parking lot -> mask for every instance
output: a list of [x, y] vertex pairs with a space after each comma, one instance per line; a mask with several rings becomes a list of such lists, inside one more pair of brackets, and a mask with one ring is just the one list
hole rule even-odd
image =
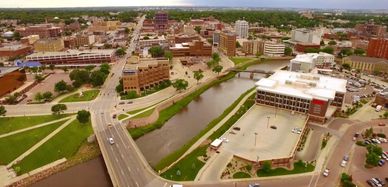
[[283, 110], [262, 106], [255, 105], [232, 127], [239, 127], [241, 130], [233, 130], [222, 137], [227, 139], [225, 143], [221, 146], [221, 150], [225, 150], [237, 156], [251, 161], [276, 159], [281, 158], [287, 158], [291, 156], [301, 135], [297, 131], [292, 132], [294, 128], [302, 129], [305, 127], [306, 115], [293, 114], [289, 111]]

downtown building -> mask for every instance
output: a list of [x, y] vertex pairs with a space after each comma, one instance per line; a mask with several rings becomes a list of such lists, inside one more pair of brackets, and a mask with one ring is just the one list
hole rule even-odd
[[122, 72], [123, 88], [124, 92], [128, 92], [133, 91], [140, 95], [142, 91], [144, 91], [153, 87], [160, 84], [161, 82], [169, 80], [170, 76], [169, 69], [170, 71], [169, 61], [166, 59], [156, 59], [152, 58], [148, 59], [138, 59], [134, 60], [131, 57], [131, 62], [125, 66]]
[[276, 71], [274, 74], [267, 78], [263, 78], [256, 83], [257, 90], [256, 99], [256, 104], [274, 107], [277, 109], [283, 109], [308, 115], [310, 120], [323, 123], [333, 114], [337, 111], [341, 109], [346, 91], [346, 87], [347, 81], [345, 80], [316, 74], [306, 73], [302, 73], [287, 71]]
[[195, 41], [187, 43], [182, 43], [176, 44], [170, 47], [169, 48], [169, 49], [174, 57], [191, 56], [211, 56], [212, 54], [212, 45], [209, 44], [202, 41], [197, 40], [193, 40]]
[[37, 61], [45, 65], [49, 65], [51, 64], [59, 66], [81, 66], [94, 65], [104, 63], [110, 63], [114, 61], [115, 50], [111, 49], [105, 50], [71, 50], [60, 52], [42, 52], [34, 53], [25, 57], [27, 61]]
[[369, 42], [367, 50], [367, 56], [372, 57], [383, 58], [388, 59], [388, 38], [373, 38], [369, 40]]
[[290, 60], [289, 70], [292, 71], [297, 72], [308, 73], [312, 71], [312, 70], [316, 68], [325, 69], [330, 69], [335, 64], [334, 59], [335, 59], [334, 55], [333, 55], [326, 53], [321, 52], [319, 53], [310, 53], [297, 55], [294, 59]]
[[342, 64], [349, 64], [352, 69], [359, 70], [363, 72], [371, 73], [376, 72], [381, 72], [388, 73], [388, 60], [382, 58], [366, 57], [362, 56], [352, 55], [353, 56], [349, 56], [342, 59]]
[[65, 47], [63, 38], [42, 38], [44, 39], [40, 39], [33, 44], [35, 53], [36, 52], [51, 52], [60, 51], [64, 50]]
[[278, 57], [280, 56], [284, 56], [285, 48], [285, 44], [276, 42], [274, 41], [266, 41], [264, 44], [264, 50], [263, 54], [266, 56], [274, 56]]
[[220, 33], [219, 43], [219, 47], [220, 51], [224, 53], [227, 56], [235, 56], [236, 54], [236, 39], [237, 35], [235, 33], [228, 31], [224, 31]]
[[1, 82], [0, 91], [0, 97], [2, 97], [7, 94], [9, 94], [21, 87], [27, 79], [24, 68], [14, 67], [0, 67], [0, 84]]
[[0, 62], [2, 62], [14, 59], [20, 57], [24, 56], [32, 52], [32, 48], [30, 46], [21, 44], [16, 44], [12, 45], [8, 45], [0, 47]]
[[160, 11], [156, 13], [154, 19], [154, 27], [155, 31], [159, 33], [163, 33], [167, 31], [168, 29], [168, 13], [163, 11]]
[[238, 38], [242, 39], [244, 38], [248, 38], [249, 25], [247, 21], [243, 20], [237, 20], [235, 23], [235, 30]]
[[58, 37], [61, 36], [62, 30], [60, 27], [56, 27], [51, 24], [39, 24], [37, 25], [20, 28], [16, 28], [15, 31], [20, 33], [21, 36], [25, 37], [31, 35], [39, 35], [40, 39], [41, 38]]

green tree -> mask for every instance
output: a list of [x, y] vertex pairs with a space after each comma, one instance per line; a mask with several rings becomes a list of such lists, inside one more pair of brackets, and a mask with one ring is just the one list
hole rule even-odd
[[0, 116], [5, 116], [5, 115], [7, 111], [3, 105], [0, 105]]
[[284, 53], [287, 57], [288, 56], [292, 55], [293, 51], [292, 52], [292, 48], [288, 47], [285, 47]]
[[55, 65], [54, 64], [50, 64], [49, 67], [49, 69], [53, 71], [55, 69]]
[[217, 65], [213, 67], [212, 71], [218, 74], [218, 76], [220, 72], [221, 72], [223, 68], [223, 66], [219, 65]]
[[303, 51], [306, 53], [319, 53], [320, 51], [320, 49], [318, 48], [314, 48], [308, 47]]
[[365, 50], [361, 48], [357, 48], [354, 50], [354, 54], [360, 56], [364, 55], [365, 54]]
[[42, 94], [43, 99], [50, 101], [52, 99], [53, 95], [50, 91], [47, 91]]
[[212, 59], [217, 62], [219, 62], [221, 59], [218, 53], [212, 53]]
[[67, 83], [65, 81], [61, 80], [62, 81], [57, 82], [54, 87], [54, 90], [59, 93], [61, 93], [67, 90]]
[[325, 43], [322, 39], [320, 42], [321, 47], [322, 46], [326, 45], [325, 44]]
[[270, 161], [264, 161], [260, 170], [261, 172], [265, 173], [269, 173], [271, 170], [272, 165]]
[[149, 50], [149, 54], [150, 53], [152, 57], [156, 58], [157, 57], [163, 57], [164, 55], [164, 50], [159, 46], [153, 46], [155, 47], [151, 47]]
[[380, 159], [379, 155], [376, 155], [378, 154], [372, 152], [368, 152], [367, 154], [366, 152], [366, 164], [373, 166], [377, 166]]
[[204, 71], [200, 70], [198, 71], [194, 71], [194, 77], [197, 81], [197, 85], [199, 83], [199, 79], [200, 80], [204, 77], [203, 72]]
[[37, 82], [42, 82], [44, 79], [42, 75], [35, 75], [35, 77], [34, 77]]
[[330, 46], [324, 48], [320, 51], [330, 54], [333, 54], [334, 52], [334, 48], [332, 47], [328, 47]]
[[55, 104], [57, 105], [53, 105], [51, 108], [51, 112], [52, 110], [53, 114], [59, 114], [65, 111], [66, 109], [67, 111], [67, 106], [64, 104]]
[[338, 54], [340, 57], [344, 57], [352, 55], [353, 53], [352, 49], [348, 48], [343, 48], [345, 49], [341, 49], [340, 53]]
[[43, 94], [42, 96], [41, 92], [37, 92], [34, 97], [35, 100], [39, 102], [41, 102], [43, 99]]
[[348, 70], [348, 72], [351, 68], [350, 64], [347, 63], [343, 63], [342, 66], [342, 68]]
[[98, 70], [107, 75], [110, 73], [110, 68], [109, 64], [105, 63], [104, 63], [100, 65], [100, 70]]
[[100, 71], [93, 71], [90, 76], [90, 81], [93, 86], [99, 86], [103, 85], [105, 80], [107, 76], [107, 75]]
[[199, 34], [200, 34], [201, 28], [200, 26], [195, 26], [194, 30]]
[[122, 57], [125, 55], [126, 55], [126, 53], [125, 49], [121, 48], [118, 48], [115, 53], [117, 56]]
[[88, 70], [83, 70], [75, 69], [77, 70], [73, 70], [69, 75], [70, 79], [71, 80], [73, 81], [73, 85], [74, 87], [78, 87], [86, 83], [90, 82], [90, 72], [86, 71]]
[[333, 40], [329, 41], [328, 44], [332, 46], [337, 44], [337, 42]]
[[182, 79], [178, 79], [176, 80], [172, 83], [172, 86], [178, 91], [184, 90], [187, 89], [188, 85], [188, 82], [186, 80]]
[[119, 81], [119, 85], [117, 85], [115, 89], [117, 93], [122, 93], [124, 90], [123, 84], [123, 80], [121, 78]]
[[21, 39], [21, 34], [18, 32], [14, 32], [13, 38], [18, 41]]
[[353, 187], [357, 186], [352, 182], [352, 176], [349, 175], [345, 173], [342, 173], [341, 176], [341, 181], [342, 187]]
[[237, 40], [235, 46], [236, 44], [236, 48], [240, 48], [241, 46], [239, 42]]
[[16, 104], [17, 103], [17, 99], [18, 97], [16, 93], [13, 95], [8, 95], [5, 100], [6, 103], [11, 104]]
[[87, 123], [89, 121], [90, 117], [90, 112], [85, 110], [80, 110], [82, 111], [78, 111], [77, 114], [77, 120], [81, 123]]
[[385, 111], [384, 114], [383, 113], [384, 118], [388, 118], [388, 111]]
[[171, 64], [173, 57], [173, 55], [171, 51], [166, 51], [164, 55], [164, 57], [168, 59], [170, 64]]

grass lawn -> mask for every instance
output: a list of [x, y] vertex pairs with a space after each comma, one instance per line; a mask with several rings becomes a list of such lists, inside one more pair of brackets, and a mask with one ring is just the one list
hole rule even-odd
[[60, 122], [58, 122], [50, 125], [35, 129], [27, 131], [13, 135], [2, 138], [0, 138], [0, 165], [5, 165], [9, 163], [15, 159], [26, 151], [45, 137], [60, 126], [60, 125], [64, 123], [64, 121]]
[[251, 176], [250, 174], [243, 172], [237, 172], [233, 174], [233, 179], [248, 178], [252, 177]]
[[127, 117], [128, 117], [128, 115], [122, 114], [121, 113], [118, 117], [118, 120], [121, 120]]
[[149, 116], [154, 112], [155, 108], [148, 110], [137, 115], [131, 118], [134, 119], [135, 119], [147, 117]]
[[80, 98], [78, 92], [69, 96], [65, 98], [58, 102], [62, 103], [69, 102], [74, 102], [89, 101], [94, 100], [98, 95], [100, 91], [98, 90], [86, 90], [88, 91], [84, 91], [82, 96]]
[[1, 117], [0, 120], [0, 134], [3, 134], [11, 132], [17, 130], [37, 125], [43, 123], [60, 119], [69, 116], [68, 114], [62, 114], [60, 115], [54, 115], [34, 116], [12, 117]]
[[190, 181], [194, 180], [196, 176], [199, 171], [204, 165], [205, 163], [197, 159], [198, 157], [206, 154], [207, 145], [196, 149], [191, 153], [181, 160], [176, 164], [170, 168], [170, 169], [160, 175], [164, 178], [176, 181]]
[[251, 60], [255, 59], [257, 58], [247, 57], [232, 57], [230, 58], [234, 63], [235, 65], [239, 64], [244, 63]]
[[81, 145], [86, 141], [87, 137], [93, 133], [93, 132], [90, 120], [87, 124], [82, 124], [77, 121], [79, 120], [75, 120], [61, 131], [40, 147], [14, 166], [16, 170], [20, 169], [18, 175], [31, 171], [37, 168], [45, 165], [65, 157], [69, 158], [76, 154]]
[[[300, 161], [299, 161], [294, 163], [294, 167], [292, 170], [288, 170], [284, 168], [280, 168], [272, 169], [268, 172], [263, 172], [260, 168], [257, 172], [257, 175], [260, 177], [276, 176], [283, 175], [295, 174], [302, 173], [310, 172], [314, 170], [315, 166], [311, 164], [307, 164], [307, 166], [304, 162]], [[305, 167], [306, 166], [308, 167]]]
[[124, 100], [133, 99], [143, 97], [157, 92], [167, 88], [171, 86], [171, 81], [169, 80], [161, 83], [160, 84], [150, 88], [144, 91], [142, 91], [140, 95], [138, 95], [133, 93], [121, 94], [121, 99]]

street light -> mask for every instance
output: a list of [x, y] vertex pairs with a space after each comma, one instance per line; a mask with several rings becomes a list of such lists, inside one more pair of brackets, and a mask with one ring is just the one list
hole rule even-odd
[[267, 120], [268, 118], [267, 123], [267, 128], [269, 128], [269, 124], [270, 116], [267, 116]]

